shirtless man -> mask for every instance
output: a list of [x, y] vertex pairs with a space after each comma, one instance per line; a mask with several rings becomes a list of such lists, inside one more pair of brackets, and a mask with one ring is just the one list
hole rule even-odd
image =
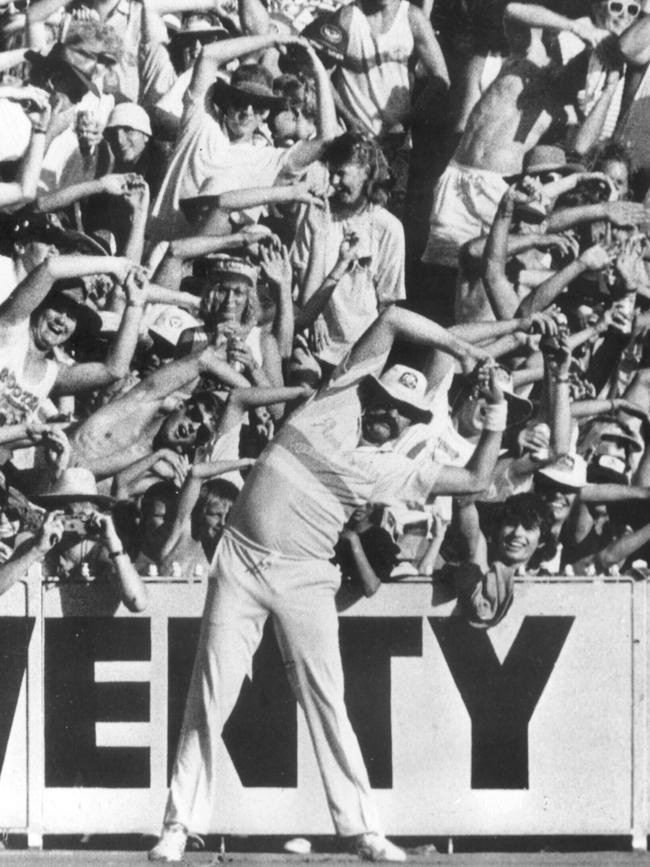
[[576, 84], [572, 79], [572, 64], [559, 68], [551, 64], [543, 39], [544, 30], [560, 31], [569, 30], [591, 47], [609, 35], [607, 31], [600, 30], [589, 20], [574, 21], [540, 6], [511, 2], [506, 8], [504, 24], [511, 52], [499, 75], [472, 110], [464, 133], [453, 157], [435, 187], [428, 242], [422, 262], [456, 268], [459, 248], [467, 241], [488, 231], [506, 187], [503, 177], [521, 172], [524, 155], [538, 142], [574, 95]]
[[[71, 436], [72, 452], [72, 465], [87, 467], [97, 476], [105, 478], [116, 474], [138, 461], [153, 461], [156, 449], [169, 448], [182, 454], [193, 450], [199, 436], [208, 441], [218, 422], [215, 400], [209, 393], [200, 393], [185, 401], [173, 400], [175, 394], [190, 391], [201, 375], [209, 375], [232, 387], [246, 387], [249, 383], [220, 357], [213, 348], [209, 347], [199, 353], [163, 366], [125, 394], [94, 412]], [[170, 401], [176, 404], [174, 409], [169, 408]]]
[[292, 415], [254, 466], [234, 506], [215, 555], [195, 664], [161, 837], [149, 856], [152, 861], [181, 861], [189, 831], [205, 833], [210, 827], [221, 778], [214, 761], [223, 727], [233, 709], [267, 619], [271, 616], [292, 688], [306, 716], [337, 834], [348, 839], [358, 855], [372, 861], [404, 861], [407, 855], [383, 836], [359, 746], [346, 712], [335, 599], [341, 576], [331, 560], [340, 532], [353, 511], [371, 500], [397, 494], [406, 497], [430, 492], [459, 493], [485, 488], [497, 459], [507, 408], [492, 369], [485, 364], [478, 375], [488, 384], [490, 405], [483, 435], [467, 467], [443, 467], [429, 460], [415, 461], [394, 452], [391, 444], [413, 421], [431, 417], [423, 402], [426, 380], [420, 372], [397, 365], [378, 378], [395, 338], [441, 348], [456, 357], [483, 360], [485, 354], [428, 320], [393, 305], [382, 313], [354, 346], [345, 364], [338, 366], [331, 383]]

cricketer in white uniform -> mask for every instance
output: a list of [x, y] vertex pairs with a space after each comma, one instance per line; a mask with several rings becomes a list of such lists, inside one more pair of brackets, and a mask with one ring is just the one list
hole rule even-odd
[[[336, 833], [351, 838], [358, 854], [373, 861], [404, 861], [405, 853], [383, 836], [359, 746], [346, 712], [335, 597], [341, 574], [330, 561], [340, 532], [352, 512], [360, 505], [389, 498], [423, 499], [445, 474], [445, 487], [462, 484], [462, 469], [442, 467], [428, 458], [419, 463], [392, 451], [392, 441], [414, 421], [428, 421], [432, 417], [423, 400], [427, 382], [420, 372], [397, 365], [377, 379], [394, 339], [399, 334], [462, 356], [480, 357], [480, 353], [430, 321], [402, 309], [390, 308], [369, 328], [327, 387], [293, 414], [257, 461], [233, 509], [213, 562], [199, 643], [167, 805], [162, 838], [149, 855], [154, 860], [179, 860], [189, 831], [206, 832], [218, 795], [219, 775], [212, 759], [260, 640], [265, 622], [271, 616], [290, 683], [306, 716]], [[486, 444], [477, 446], [488, 479], [498, 455], [500, 433], [484, 433]]]

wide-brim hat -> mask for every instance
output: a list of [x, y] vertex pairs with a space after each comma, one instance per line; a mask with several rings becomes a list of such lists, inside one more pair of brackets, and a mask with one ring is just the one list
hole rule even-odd
[[261, 82], [249, 81], [243, 81], [238, 85], [234, 85], [219, 77], [211, 87], [211, 100], [220, 107], [234, 101], [246, 101], [255, 108], [268, 109], [280, 108], [284, 100], [274, 95], [273, 90]]
[[576, 491], [587, 485], [587, 466], [583, 457], [576, 455], [564, 455], [554, 463], [537, 470], [535, 478], [548, 485], [550, 483], [559, 487]]
[[62, 43], [56, 43], [46, 56], [38, 52], [29, 50], [25, 52], [25, 60], [29, 62], [37, 75], [48, 76], [57, 71], [65, 72], [75, 79], [79, 86], [81, 92], [76, 102], [80, 101], [84, 93], [88, 91], [96, 96], [100, 95], [97, 88], [89, 77], [74, 64], [72, 52]]
[[74, 306], [74, 315], [77, 321], [75, 334], [99, 334], [102, 327], [102, 319], [98, 311], [87, 302], [83, 285], [77, 281], [58, 281], [58, 286], [56, 283], [46, 297], [42, 306], [45, 307], [56, 304], [57, 300], [65, 300], [66, 304]]
[[206, 39], [222, 37], [227, 39], [231, 34], [223, 24], [219, 23], [212, 25], [203, 22], [209, 20], [205, 18], [198, 19], [194, 18], [187, 22], [176, 21], [172, 20], [172, 16], [167, 16], [165, 20], [171, 39], [176, 43], [192, 42], [197, 39]]
[[55, 483], [53, 488], [48, 492], [34, 497], [35, 502], [49, 509], [75, 502], [84, 501], [89, 501], [104, 509], [112, 505], [117, 501], [113, 497], [98, 493], [95, 477], [91, 471], [82, 467], [66, 468]]
[[582, 164], [574, 161], [568, 162], [564, 149], [560, 147], [551, 145], [538, 145], [530, 150], [524, 158], [522, 172], [504, 177], [504, 181], [509, 184], [513, 183], [527, 175], [534, 175], [549, 172], [555, 172], [565, 175], [584, 172], [586, 167]]
[[368, 375], [363, 381], [364, 386], [370, 391], [387, 398], [398, 407], [403, 414], [417, 422], [427, 424], [432, 420], [433, 415], [426, 400], [427, 382], [423, 374], [416, 369], [400, 364], [392, 366], [378, 378], [373, 374]]
[[13, 241], [19, 243], [23, 240], [41, 240], [45, 243], [51, 243], [62, 249], [71, 248], [78, 252], [90, 255], [111, 255], [110, 244], [110, 238], [99, 235], [90, 235], [74, 230], [63, 228], [53, 214], [26, 211], [13, 215], [11, 223], [3, 221], [3, 226], [6, 226], [6, 235], [11, 237]]

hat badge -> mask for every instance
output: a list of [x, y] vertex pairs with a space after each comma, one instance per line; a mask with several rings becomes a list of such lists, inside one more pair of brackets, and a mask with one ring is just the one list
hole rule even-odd
[[400, 384], [409, 389], [413, 390], [417, 389], [418, 381], [416, 376], [411, 372], [407, 371], [402, 373], [398, 380]]

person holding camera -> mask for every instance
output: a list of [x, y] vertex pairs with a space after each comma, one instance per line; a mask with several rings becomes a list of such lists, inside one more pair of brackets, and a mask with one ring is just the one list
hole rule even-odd
[[63, 580], [103, 580], [110, 583], [119, 599], [131, 612], [143, 611], [147, 603], [147, 593], [144, 583], [136, 571], [116, 531], [110, 511], [114, 498], [99, 493], [93, 473], [81, 467], [66, 467], [48, 492], [35, 497], [37, 503], [52, 510], [46, 519], [35, 546], [42, 555], [44, 577], [57, 577]]

